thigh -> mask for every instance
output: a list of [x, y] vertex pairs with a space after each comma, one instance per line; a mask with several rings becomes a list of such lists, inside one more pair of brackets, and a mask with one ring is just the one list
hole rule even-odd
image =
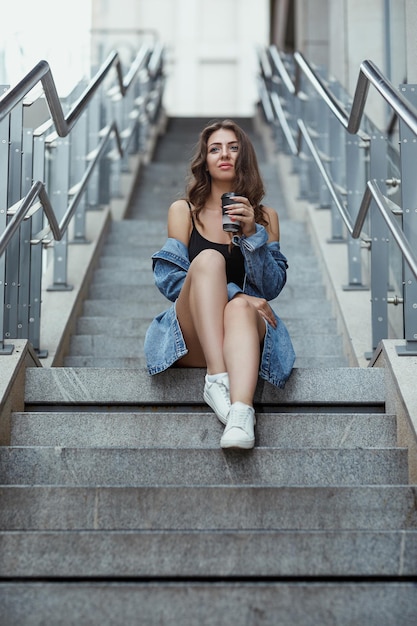
[[176, 303], [176, 314], [184, 339], [188, 352], [184, 357], [176, 362], [176, 365], [182, 367], [205, 367], [206, 363], [203, 351], [200, 344], [190, 311], [189, 302], [191, 277], [189, 273], [186, 278]]

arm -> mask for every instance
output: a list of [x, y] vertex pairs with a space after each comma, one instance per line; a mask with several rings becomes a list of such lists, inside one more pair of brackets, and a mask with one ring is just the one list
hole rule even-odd
[[191, 234], [192, 224], [190, 217], [190, 210], [188, 204], [185, 200], [177, 200], [169, 206], [168, 215], [168, 237], [176, 239], [181, 242], [188, 248], [189, 239]]
[[189, 267], [188, 250], [188, 243], [190, 232], [190, 220], [188, 204], [183, 200], [177, 200], [169, 207], [168, 214], [168, 238], [162, 249], [155, 253], [152, 258], [155, 284], [161, 293], [171, 301], [175, 301], [180, 293], [183, 284]]
[[168, 238], [163, 247], [159, 251], [152, 255], [152, 259], [155, 284], [161, 293], [167, 298], [172, 301], [176, 300], [180, 292], [189, 268], [188, 250], [184, 243], [174, 238]]

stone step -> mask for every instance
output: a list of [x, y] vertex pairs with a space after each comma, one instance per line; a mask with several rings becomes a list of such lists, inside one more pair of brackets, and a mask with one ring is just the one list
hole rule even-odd
[[113, 580], [120, 578], [150, 579], [173, 578], [256, 578], [260, 581], [278, 577], [322, 578], [327, 577], [358, 577], [364, 578], [417, 576], [417, 531], [251, 531], [77, 531], [73, 532], [35, 531], [4, 531], [0, 533], [2, 548], [0, 555], [0, 569], [10, 577], [65, 578], [90, 578], [109, 577]]
[[[124, 316], [123, 306], [121, 309], [121, 315], [116, 318], [108, 316], [85, 317], [80, 317], [77, 322], [76, 335], [109, 335], [114, 338], [123, 337], [144, 337], [147, 329], [152, 319], [152, 315], [147, 318], [132, 317]], [[307, 331], [313, 335], [325, 336], [338, 334], [337, 324], [335, 318], [315, 316], [315, 323], [312, 328], [307, 328], [312, 325], [303, 318], [291, 318], [286, 321], [286, 325], [292, 337], [301, 334], [305, 335]]]
[[[204, 412], [159, 411], [155, 412], [76, 412], [39, 412], [13, 413], [11, 417], [11, 434], [10, 445], [15, 446], [47, 446], [70, 447], [103, 446], [130, 447], [185, 447], [206, 448], [217, 447], [224, 428], [208, 407]], [[396, 419], [393, 415], [365, 413], [348, 414], [340, 413], [261, 413], [257, 410], [256, 445], [260, 447], [299, 448], [328, 448], [395, 447], [397, 442]]]
[[[118, 368], [139, 369], [145, 367], [145, 357], [134, 358], [130, 357], [122, 358], [109, 356], [105, 357], [83, 356], [71, 356], [65, 357], [64, 362], [65, 367], [81, 367]], [[297, 355], [295, 363], [295, 367], [300, 368], [326, 368], [333, 367], [335, 368], [346, 367], [347, 363], [347, 359], [343, 355], [333, 356], [323, 356], [319, 355], [309, 356]]]
[[313, 487], [262, 487], [229, 485], [222, 486], [94, 487], [65, 487], [43, 486], [21, 487], [0, 487], [0, 531], [117, 530], [226, 530], [364, 530], [377, 531], [417, 529], [417, 514], [415, 506], [416, 488], [409, 486]]
[[[126, 250], [131, 252], [133, 256], [138, 256], [143, 254], [143, 250], [147, 250], [153, 246], [154, 252], [160, 248], [165, 242], [168, 235], [166, 223], [153, 222], [153, 229], [143, 228], [134, 228], [134, 221], [124, 221], [128, 227], [124, 230], [110, 228], [104, 246], [124, 246]], [[289, 233], [281, 238], [281, 247], [283, 252], [286, 251], [288, 255], [288, 261], [291, 262], [293, 256], [301, 259], [303, 249], [308, 255], [311, 244], [311, 238], [304, 232], [297, 231]]]
[[[102, 257], [110, 262], [110, 259], [118, 258], [132, 260], [132, 259], [147, 260], [151, 262], [152, 255], [160, 249], [165, 242], [166, 234], [163, 237], [150, 244], [148, 236], [143, 242], [128, 245], [122, 241], [118, 243], [104, 243], [101, 253]], [[308, 248], [308, 243], [304, 247], [291, 251], [291, 258], [288, 258], [289, 268], [288, 276], [292, 277], [294, 268], [306, 268], [313, 267], [316, 271], [315, 280], [321, 280], [322, 276], [319, 267], [317, 259]], [[282, 248], [282, 251], [286, 257], [288, 252]]]
[[[121, 270], [125, 269], [130, 272], [134, 271], [139, 272], [145, 272], [153, 276], [151, 255], [145, 257], [141, 255], [128, 255], [125, 249], [125, 254], [115, 255], [101, 255], [97, 266], [101, 269]], [[318, 266], [313, 257], [301, 257], [298, 259], [292, 259], [290, 268], [288, 272], [288, 282], [294, 282], [302, 280], [307, 283], [321, 283]]]
[[[95, 272], [89, 288], [89, 298], [96, 299], [109, 296], [109, 289], [114, 297], [118, 297], [124, 301], [131, 299], [143, 299], [144, 295], [144, 288], [152, 292], [157, 292], [153, 275], [151, 271], [135, 271], [120, 269], [97, 269]], [[271, 302], [291, 301], [297, 298], [301, 298], [309, 303], [314, 298], [319, 298], [325, 301], [326, 297], [325, 287], [320, 284], [287, 283], [283, 291]]]
[[40, 447], [14, 447], [0, 448], [0, 474], [2, 483], [6, 485], [106, 485], [110, 486], [195, 485], [225, 485], [232, 484], [290, 486], [305, 486], [406, 484], [408, 479], [408, 462], [407, 449], [399, 448], [328, 449], [302, 448], [255, 448], [248, 453], [232, 450], [224, 452], [217, 443], [217, 448], [118, 448], [114, 447], [92, 448]]
[[[201, 368], [171, 368], [155, 376], [150, 376], [143, 370], [106, 369], [98, 368], [30, 368], [26, 369], [25, 404], [82, 405], [101, 404], [146, 405], [193, 405], [201, 403], [201, 393], [204, 383], [205, 370]], [[353, 368], [305, 369], [294, 369], [283, 390], [260, 380], [255, 393], [255, 403], [269, 405], [298, 405], [319, 406], [329, 404], [333, 405], [332, 413], [341, 405], [385, 406], [385, 395], [384, 372], [381, 368]]]
[[[141, 236], [145, 234], [152, 235], [159, 235], [161, 226], [166, 230], [167, 222], [166, 223], [167, 213], [166, 208], [161, 212], [160, 221], [149, 221], [148, 217], [142, 219], [139, 217], [136, 219], [126, 219], [112, 222], [108, 234], [108, 238], [120, 236], [121, 237], [132, 235]], [[307, 242], [310, 238], [305, 222], [292, 220], [284, 218], [280, 220], [280, 229], [281, 235], [289, 239], [298, 241], [303, 237]]]
[[[70, 342], [70, 353], [75, 356], [80, 355], [126, 357], [130, 358], [138, 356], [138, 352], [142, 352], [145, 332], [140, 335], [133, 336], [129, 335], [114, 337], [109, 328], [109, 334], [103, 335], [96, 334], [92, 335], [72, 335]], [[342, 339], [338, 336], [323, 334], [319, 335], [299, 333], [292, 336], [292, 341], [296, 355], [297, 354], [309, 355], [314, 356], [318, 354], [332, 356], [337, 356], [343, 353]]]
[[[105, 287], [101, 286], [95, 288], [83, 305], [83, 315], [88, 316], [100, 316], [105, 315], [151, 318], [167, 308], [172, 304], [154, 286], [150, 287], [145, 286], [135, 290], [131, 287]], [[270, 303], [273, 309], [284, 319], [294, 317], [305, 317], [311, 321], [312, 317], [311, 310], [318, 319], [322, 316], [331, 317], [332, 310], [330, 302], [314, 296], [307, 301], [303, 298], [297, 298], [293, 300], [280, 297]], [[135, 291], [134, 297], [129, 297]], [[114, 294], [115, 298], [111, 299]]]
[[[145, 358], [141, 357], [136, 358], [130, 357], [100, 357], [84, 355], [85, 356], [69, 356], [65, 357], [64, 362], [65, 367], [77, 368], [81, 367], [86, 368], [96, 367], [109, 369], [114, 367], [124, 369], [138, 369], [146, 367]], [[330, 367], [339, 368], [347, 365], [345, 356], [322, 356], [318, 355], [312, 356], [307, 356], [297, 355], [295, 365], [298, 368], [326, 368]]]
[[182, 583], [168, 581], [123, 583], [100, 581], [82, 582], [76, 581], [56, 583], [44, 581], [22, 584], [18, 582], [0, 582], [0, 600], [3, 626], [34, 626], [56, 624], [51, 616], [59, 615], [59, 626], [71, 626], [75, 624], [93, 626], [136, 625], [140, 616], [140, 626], [180, 626], [243, 624], [250, 626], [305, 626], [330, 625], [403, 626], [417, 623], [417, 608], [415, 582], [316, 582], [278, 581], [247, 582], [235, 581], [209, 582], [188, 580]]

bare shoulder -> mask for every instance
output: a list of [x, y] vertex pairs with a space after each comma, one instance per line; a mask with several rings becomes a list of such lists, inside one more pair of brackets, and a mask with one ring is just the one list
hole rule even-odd
[[266, 215], [268, 223], [266, 227], [269, 236], [268, 241], [270, 242], [275, 241], [279, 241], [280, 239], [279, 217], [275, 209], [268, 207], [264, 206], [263, 209]]
[[191, 223], [189, 206], [186, 200], [182, 199], [173, 202], [170, 206], [168, 212], [168, 236], [179, 240], [188, 246], [189, 239], [191, 231]]

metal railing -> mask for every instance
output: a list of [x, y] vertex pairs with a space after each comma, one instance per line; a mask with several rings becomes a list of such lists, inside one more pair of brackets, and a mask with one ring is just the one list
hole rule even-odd
[[[361, 64], [353, 101], [337, 82], [325, 77], [322, 70], [312, 67], [299, 52], [290, 55], [279, 53], [275, 45], [258, 51], [259, 65], [259, 93], [266, 120], [272, 129], [277, 148], [293, 156], [295, 170], [299, 175], [301, 196], [331, 211], [331, 242], [347, 243], [348, 265], [348, 283], [344, 289], [371, 289], [372, 344], [369, 358], [383, 338], [405, 338], [405, 346], [396, 347], [399, 355], [417, 355], [417, 178], [414, 171], [417, 154], [417, 86], [403, 85], [396, 89], [370, 60]], [[381, 132], [364, 113], [370, 85], [384, 99], [399, 122], [400, 151], [390, 143], [391, 131]], [[388, 304], [402, 307], [402, 315], [389, 319]], [[369, 287], [363, 280], [363, 273], [368, 273]], [[393, 296], [388, 294], [393, 291], [401, 291]], [[364, 257], [364, 251], [368, 251], [369, 257]], [[400, 259], [395, 258], [399, 250]]]
[[[14, 345], [9, 340], [28, 338], [40, 357], [45, 356], [40, 344], [40, 331], [42, 282], [48, 262], [53, 263], [53, 284], [47, 289], [60, 291], [73, 289], [67, 280], [68, 233], [72, 226], [74, 243], [86, 243], [86, 211], [99, 209], [120, 193], [119, 188], [122, 171], [127, 170], [129, 155], [144, 153], [161, 108], [164, 86], [164, 49], [156, 42], [142, 44], [125, 75], [118, 52], [112, 51], [90, 81], [81, 81], [67, 98], [59, 98], [50, 67], [46, 61], [41, 61], [13, 88], [4, 87], [0, 102], [0, 274], [0, 354], [12, 354]], [[41, 83], [44, 95], [30, 101], [30, 91]]]

